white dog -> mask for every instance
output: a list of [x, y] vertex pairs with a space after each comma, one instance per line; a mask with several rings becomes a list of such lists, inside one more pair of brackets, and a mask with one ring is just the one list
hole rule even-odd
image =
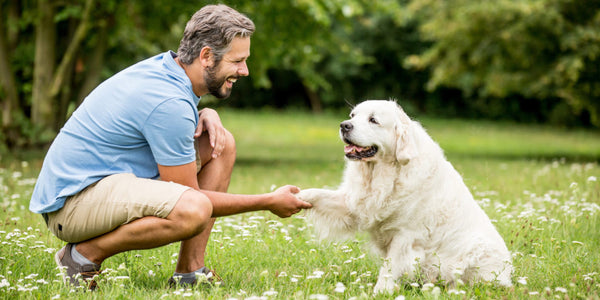
[[300, 192], [297, 197], [314, 205], [307, 213], [321, 238], [349, 238], [358, 230], [369, 232], [372, 243], [384, 259], [375, 288], [375, 292], [392, 291], [397, 280], [404, 276], [411, 280], [418, 275], [431, 282], [442, 280], [444, 284], [453, 285], [460, 279], [464, 282], [488, 281], [504, 286], [511, 286], [511, 256], [503, 240], [487, 216], [474, 200], [459, 174], [446, 159], [441, 148], [431, 138], [419, 123], [412, 121], [394, 101], [369, 100], [357, 105], [350, 114], [351, 119], [341, 123], [340, 137], [346, 143], [345, 150], [347, 161], [342, 184], [337, 190], [307, 189]]

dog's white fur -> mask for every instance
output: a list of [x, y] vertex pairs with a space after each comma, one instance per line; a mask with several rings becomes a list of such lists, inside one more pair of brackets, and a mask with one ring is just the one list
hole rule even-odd
[[475, 201], [459, 174], [446, 159], [441, 148], [433, 141], [420, 124], [410, 119], [395, 101], [371, 100], [360, 103], [353, 110], [349, 122], [352, 126], [352, 131], [341, 137], [359, 146], [377, 146], [378, 152], [372, 157], [359, 160], [347, 159], [343, 182], [337, 190], [317, 189], [307, 189], [300, 192], [297, 197], [314, 205], [307, 213], [321, 238], [349, 238], [357, 231], [367, 231], [370, 235], [372, 244], [384, 259], [375, 288], [375, 292], [392, 291], [397, 280], [405, 275], [410, 280], [419, 274], [432, 283], [442, 279], [445, 284], [452, 285], [459, 279], [465, 282], [494, 282], [502, 286], [511, 286], [511, 256], [503, 240], [488, 217]]

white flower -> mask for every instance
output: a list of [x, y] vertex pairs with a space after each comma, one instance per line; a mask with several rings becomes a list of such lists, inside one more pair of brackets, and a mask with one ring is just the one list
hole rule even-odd
[[462, 290], [450, 289], [449, 291], [448, 289], [448, 294], [456, 294], [454, 295], [466, 294], [466, 292]]
[[346, 288], [344, 284], [340, 282], [338, 282], [335, 287], [334, 291], [338, 293], [344, 293], [344, 292]]
[[330, 298], [326, 295], [320, 294], [314, 294], [309, 296], [309, 299], [322, 300], [327, 300]]
[[597, 181], [597, 177], [593, 176], [591, 176], [587, 178], [587, 181], [590, 182], [595, 182]]
[[114, 279], [112, 280], [125, 280], [129, 279], [129, 276], [116, 276], [112, 278]]
[[263, 293], [263, 296], [275, 296], [279, 293], [277, 291], [271, 290], [269, 291], [267, 291]]
[[322, 278], [322, 277], [324, 273], [325, 272], [321, 271], [318, 270], [313, 272], [313, 275], [308, 276], [305, 278], [309, 279], [313, 279]]
[[399, 296], [394, 299], [396, 300], [405, 300], [405, 296], [401, 295], [399, 295]]
[[527, 285], [527, 277], [519, 277], [517, 281], [518, 283], [523, 285]]
[[2, 279], [2, 281], [0, 281], [0, 288], [5, 287], [10, 287], [10, 283], [5, 279]]
[[557, 287], [556, 286], [555, 291], [565, 293], [567, 293], [567, 289], [562, 287]]

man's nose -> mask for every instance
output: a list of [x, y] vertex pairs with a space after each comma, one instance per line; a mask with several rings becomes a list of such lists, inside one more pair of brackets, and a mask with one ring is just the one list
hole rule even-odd
[[241, 64], [238, 68], [238, 75], [243, 76], [248, 76], [249, 74], [249, 70], [247, 66], [247, 64], [244, 60], [244, 62], [240, 63]]

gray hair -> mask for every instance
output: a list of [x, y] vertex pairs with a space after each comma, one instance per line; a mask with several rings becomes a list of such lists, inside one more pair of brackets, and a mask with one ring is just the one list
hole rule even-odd
[[179, 60], [184, 64], [189, 65], [198, 57], [202, 48], [209, 47], [212, 49], [216, 63], [220, 62], [224, 54], [229, 51], [232, 40], [236, 37], [251, 37], [255, 29], [255, 25], [248, 17], [225, 5], [220, 4], [218, 5], [208, 5], [202, 8], [195, 13], [186, 25], [183, 36], [178, 49]]

